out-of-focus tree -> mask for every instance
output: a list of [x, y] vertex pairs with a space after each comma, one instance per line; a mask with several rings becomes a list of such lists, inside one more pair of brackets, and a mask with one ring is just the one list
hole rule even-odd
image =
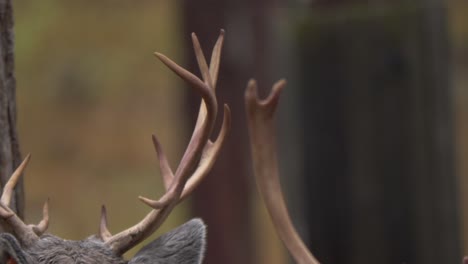
[[304, 133], [304, 186], [309, 208], [306, 215], [309, 226], [309, 245], [323, 263], [456, 263], [460, 261], [456, 184], [453, 160], [453, 140], [452, 105], [445, 1], [332, 1], [312, 2], [304, 17], [297, 25], [296, 42], [302, 88], [300, 94]]
[[[16, 88], [14, 56], [13, 11], [11, 0], [0, 1], [0, 186], [0, 193], [3, 193], [3, 187], [10, 177], [14, 170], [20, 163], [21, 155], [19, 151], [18, 135], [16, 131]], [[11, 206], [22, 219], [24, 216], [24, 193], [22, 178], [16, 187]], [[0, 223], [0, 232], [10, 231]], [[0, 262], [4, 263], [5, 256], [0, 255]]]
[[[211, 173], [212, 177], [208, 177], [199, 187], [194, 196], [194, 211], [202, 217], [209, 227], [208, 248], [205, 263], [252, 263], [252, 235], [250, 221], [250, 199], [248, 182], [246, 162], [243, 153], [247, 153], [245, 130], [240, 129], [243, 125], [243, 114], [239, 108], [242, 104], [241, 93], [245, 81], [246, 72], [240, 71], [236, 64], [235, 58], [230, 56], [228, 49], [232, 44], [230, 40], [234, 37], [230, 28], [226, 28], [227, 32], [225, 44], [222, 55], [218, 94], [221, 99], [220, 102], [226, 102], [232, 106], [232, 128], [227, 142]], [[210, 56], [209, 51], [215, 40], [220, 28], [225, 28], [227, 24], [228, 8], [228, 1], [207, 1], [184, 1], [184, 36], [188, 36], [190, 32], [196, 32], [202, 42], [206, 56]], [[191, 69], [195, 69], [196, 62], [193, 57], [191, 46], [188, 42], [185, 49], [188, 59], [188, 64]], [[190, 96], [188, 100], [190, 109], [195, 113], [199, 103], [199, 96]], [[244, 5], [243, 1], [239, 1], [238, 5]]]
[[[220, 102], [225, 102], [231, 106], [233, 119], [231, 132], [224, 148], [212, 171], [212, 177], [208, 177], [195, 193], [194, 206], [195, 212], [204, 219], [209, 227], [208, 248], [206, 263], [254, 263], [255, 254], [254, 231], [252, 227], [252, 202], [253, 198], [250, 192], [253, 186], [249, 167], [250, 163], [243, 98], [243, 93], [248, 79], [253, 77], [258, 78], [263, 87], [267, 88], [268, 70], [266, 58], [269, 45], [266, 37], [269, 33], [266, 23], [266, 17], [271, 9], [271, 1], [258, 0], [254, 1], [225, 1], [205, 0], [201, 1], [183, 1], [184, 36], [188, 36], [192, 32], [196, 32], [205, 48], [205, 56], [210, 56], [209, 51], [221, 27], [226, 29], [226, 43], [223, 51], [219, 81], [219, 92]], [[187, 41], [186, 50], [189, 68], [195, 69], [196, 62], [192, 54], [191, 46]], [[189, 96], [190, 109], [195, 113], [199, 103], [199, 96]]]
[[[16, 83], [14, 71], [14, 49], [13, 18], [13, 13], [11, 0], [0, 1], [0, 181], [2, 189], [8, 179], [15, 169], [21, 162], [21, 155], [19, 149], [19, 145], [16, 127]], [[21, 179], [16, 188], [15, 194], [13, 197], [11, 208], [15, 210], [21, 218], [24, 214], [24, 197], [22, 180]]]

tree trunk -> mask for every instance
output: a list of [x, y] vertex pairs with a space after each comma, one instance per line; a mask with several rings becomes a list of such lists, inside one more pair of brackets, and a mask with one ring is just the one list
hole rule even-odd
[[307, 221], [310, 225], [309, 245], [322, 263], [389, 263], [456, 263], [460, 261], [460, 248], [457, 209], [456, 181], [453, 160], [454, 154], [450, 70], [444, 2], [435, 0], [406, 3], [390, 2], [379, 9], [366, 4], [335, 10], [327, 5], [325, 10], [316, 9], [298, 28], [297, 41], [303, 87], [301, 91], [303, 119], [305, 139], [304, 168], [304, 187], [308, 196]]
[[[252, 197], [250, 192], [254, 187], [254, 183], [249, 166], [250, 162], [243, 96], [248, 79], [254, 77], [258, 79], [262, 87], [268, 89], [269, 85], [265, 81], [267, 73], [265, 56], [268, 49], [265, 36], [269, 32], [264, 28], [267, 1], [259, 0], [251, 1], [245, 0], [235, 1], [201, 0], [203, 1], [184, 1], [184, 39], [189, 68], [198, 72], [193, 54], [193, 49], [187, 38], [192, 31], [197, 34], [204, 49], [205, 56], [209, 57], [211, 49], [221, 28], [226, 29], [226, 40], [223, 48], [217, 93], [220, 102], [230, 104], [232, 113], [232, 128], [224, 147], [209, 176], [200, 186], [194, 196], [194, 208], [197, 215], [203, 218], [209, 228], [207, 257], [204, 262], [208, 264], [220, 263], [233, 264], [240, 263], [249, 264], [254, 262], [254, 233], [252, 229]], [[194, 114], [200, 103], [200, 96], [189, 96], [190, 108]]]
[[[16, 167], [21, 163], [21, 157], [19, 147], [18, 137], [16, 129], [16, 97], [15, 92], [16, 86], [16, 82], [14, 74], [14, 45], [13, 22], [13, 13], [11, 0], [0, 0], [0, 180], [2, 189]], [[11, 208], [16, 211], [19, 216], [23, 219], [24, 209], [24, 201], [23, 182], [21, 179], [18, 184], [11, 204]]]

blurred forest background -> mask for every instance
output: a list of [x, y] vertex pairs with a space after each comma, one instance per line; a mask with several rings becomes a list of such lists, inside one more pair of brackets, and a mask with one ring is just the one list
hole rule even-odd
[[250, 168], [250, 156], [244, 119], [243, 92], [248, 78], [257, 77], [265, 94], [275, 80], [285, 77], [289, 82], [280, 103], [278, 129], [284, 186], [292, 216], [302, 236], [322, 263], [459, 263], [462, 254], [468, 254], [468, 77], [468, 2], [463, 0], [375, 1], [344, 0], [286, 1], [248, 0], [152, 1], [14, 1], [18, 123], [21, 151], [33, 157], [26, 173], [26, 217], [29, 222], [39, 220], [43, 201], [51, 197], [51, 233], [70, 239], [81, 239], [97, 231], [101, 203], [107, 205], [111, 231], [117, 232], [139, 221], [150, 210], [136, 198], [140, 195], [156, 198], [163, 194], [150, 134], [157, 133], [174, 168], [182, 154], [194, 123], [199, 97], [151, 55], [156, 51], [161, 52], [197, 73], [190, 41], [190, 32], [197, 32], [207, 55], [213, 45], [220, 28], [227, 29], [218, 92], [221, 102], [227, 102], [233, 111], [233, 129], [215, 167], [193, 197], [177, 208], [156, 236], [186, 221], [193, 216], [202, 217], [208, 224], [208, 247], [206, 263], [283, 263], [289, 258], [273, 231], [263, 206], [257, 196]]

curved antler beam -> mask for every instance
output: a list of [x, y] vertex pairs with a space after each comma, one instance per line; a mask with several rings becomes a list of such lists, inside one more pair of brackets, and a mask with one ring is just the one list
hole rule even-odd
[[168, 160], [158, 139], [153, 135], [153, 144], [157, 153], [163, 180], [166, 191], [164, 195], [157, 200], [139, 197], [141, 201], [153, 208], [139, 223], [113, 236], [108, 231], [104, 213], [101, 221], [100, 236], [107, 246], [120, 255], [147, 237], [159, 227], [178, 203], [190, 194], [211, 168], [217, 156], [226, 136], [230, 126], [230, 112], [228, 107], [224, 106], [224, 119], [220, 134], [214, 142], [210, 141], [210, 136], [212, 132], [218, 111], [218, 103], [216, 99], [215, 88], [220, 63], [220, 54], [225, 32], [221, 30], [220, 35], [213, 49], [209, 68], [196, 35], [192, 33], [192, 40], [199, 67], [202, 74], [202, 80], [160, 53], [155, 53], [155, 56], [199, 93], [202, 99], [196, 125], [185, 152], [175, 172], [170, 168]]
[[281, 80], [274, 84], [272, 90], [267, 98], [263, 100], [258, 100], [257, 89], [257, 85], [255, 80], [250, 80], [245, 91], [245, 101], [249, 132], [254, 172], [258, 188], [266, 206], [278, 234], [289, 251], [298, 264], [320, 264], [317, 260], [307, 248], [299, 236], [294, 227], [291, 220], [284, 200], [279, 179], [279, 171], [275, 133], [274, 115], [281, 91], [286, 84], [286, 80]]

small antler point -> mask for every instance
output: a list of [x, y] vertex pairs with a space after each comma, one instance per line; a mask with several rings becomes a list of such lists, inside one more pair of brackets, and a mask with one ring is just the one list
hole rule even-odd
[[154, 209], [160, 209], [165, 205], [157, 201], [141, 196], [137, 197], [144, 203], [149, 206], [153, 208]]
[[248, 82], [247, 87], [245, 91], [245, 96], [251, 98], [257, 98], [257, 84], [255, 79], [251, 78]]
[[164, 56], [162, 53], [158, 52], [154, 52], [153, 55], [154, 55], [159, 59]]

